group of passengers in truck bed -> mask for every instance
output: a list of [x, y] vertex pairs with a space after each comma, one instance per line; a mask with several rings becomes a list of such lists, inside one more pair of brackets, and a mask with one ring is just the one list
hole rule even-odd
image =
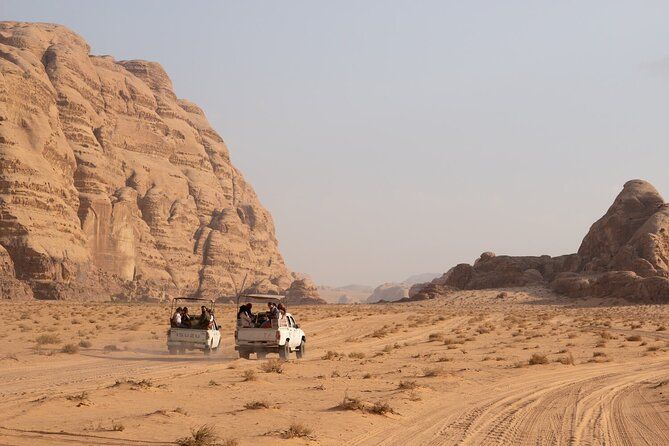
[[238, 323], [244, 328], [272, 328], [272, 320], [279, 321], [285, 317], [286, 311], [285, 306], [281, 303], [268, 302], [268, 311], [255, 314], [252, 311], [252, 303], [248, 303], [240, 306], [237, 316]]
[[214, 313], [212, 309], [208, 308], [203, 305], [201, 308], [201, 313], [199, 317], [190, 315], [189, 312], [188, 307], [178, 307], [172, 316], [171, 321], [171, 327], [178, 328], [210, 329], [216, 326], [214, 317]]

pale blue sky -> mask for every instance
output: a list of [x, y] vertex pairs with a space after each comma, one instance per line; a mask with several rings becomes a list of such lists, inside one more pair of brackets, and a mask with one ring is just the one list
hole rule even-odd
[[229, 146], [234, 163], [244, 172], [275, 219], [281, 249], [290, 268], [310, 274], [320, 283], [336, 285], [400, 280], [413, 273], [443, 271], [457, 262], [471, 262], [486, 249], [505, 254], [552, 255], [574, 252], [591, 223], [604, 212], [627, 179], [645, 178], [669, 196], [669, 112], [669, 1], [426, 1], [276, 2], [62, 1], [0, 0], [0, 19], [63, 23], [85, 37], [95, 54], [110, 54], [119, 59], [139, 58], [161, 62], [171, 77], [178, 95], [200, 104]]

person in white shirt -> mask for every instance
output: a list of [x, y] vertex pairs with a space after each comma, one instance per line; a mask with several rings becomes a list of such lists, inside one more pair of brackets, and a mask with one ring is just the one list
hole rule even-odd
[[178, 307], [172, 317], [171, 322], [172, 327], [181, 327], [182, 323], [182, 315], [181, 317], [182, 308]]

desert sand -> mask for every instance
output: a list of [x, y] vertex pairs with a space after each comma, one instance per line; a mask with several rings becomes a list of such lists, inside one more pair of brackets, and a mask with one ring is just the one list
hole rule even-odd
[[224, 445], [320, 444], [325, 445], [530, 444], [669, 445], [669, 339], [667, 306], [630, 304], [623, 300], [565, 298], [539, 286], [498, 290], [459, 291], [442, 298], [403, 304], [298, 306], [290, 308], [308, 337], [307, 358], [282, 362], [238, 359], [233, 347], [233, 306], [217, 307], [224, 342], [220, 350], [209, 356], [194, 352], [169, 356], [165, 343], [169, 306], [157, 304], [134, 305], [105, 303], [3, 302], [0, 307], [6, 318], [0, 341], [0, 445], [168, 445], [206, 424], [214, 428]]

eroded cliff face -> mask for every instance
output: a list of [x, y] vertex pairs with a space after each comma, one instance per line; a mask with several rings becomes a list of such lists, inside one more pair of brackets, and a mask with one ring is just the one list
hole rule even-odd
[[290, 287], [291, 277], [279, 252], [271, 216], [260, 204], [253, 190], [231, 163], [227, 147], [196, 105], [175, 96], [170, 79], [159, 64], [140, 60], [118, 61], [108, 56], [92, 56], [84, 39], [59, 25], [7, 22], [0, 22], [0, 243], [13, 263], [13, 278], [30, 285], [37, 298], [79, 298], [83, 292], [100, 298], [139, 289], [156, 294], [198, 293], [210, 297], [232, 293], [248, 273], [250, 285], [265, 292], [279, 292]]

